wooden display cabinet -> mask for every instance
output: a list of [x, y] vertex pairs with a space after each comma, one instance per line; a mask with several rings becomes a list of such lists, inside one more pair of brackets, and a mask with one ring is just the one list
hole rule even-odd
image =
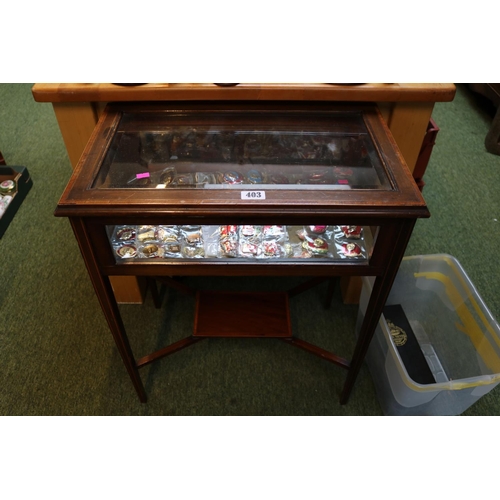
[[[430, 216], [427, 207], [377, 107], [370, 105], [340, 105], [323, 103], [271, 102], [181, 102], [174, 103], [112, 104], [105, 109], [54, 214], [69, 218], [103, 311], [122, 358], [141, 402], [148, 400], [138, 369], [207, 337], [275, 337], [317, 355], [348, 370], [340, 398], [342, 405], [348, 400], [417, 218]], [[208, 293], [184, 288], [198, 300], [192, 336], [138, 359], [132, 351], [110, 282], [111, 276], [141, 276], [182, 288], [175, 276], [311, 276], [311, 282], [285, 293]], [[376, 276], [362, 328], [350, 360], [345, 359], [295, 337], [290, 326], [288, 297], [333, 276]], [[214, 320], [222, 310], [229, 311], [225, 328], [215, 327]]]

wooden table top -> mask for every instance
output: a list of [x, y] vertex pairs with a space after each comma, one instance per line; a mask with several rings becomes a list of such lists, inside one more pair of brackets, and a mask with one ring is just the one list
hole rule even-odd
[[343, 84], [315, 83], [243, 83], [230, 87], [219, 86], [212, 83], [151, 83], [133, 86], [125, 86], [108, 83], [36, 83], [31, 90], [36, 102], [93, 102], [138, 101], [197, 100], [294, 100], [392, 102], [447, 102], [453, 100], [456, 89], [454, 84], [446, 83], [393, 83], [389, 84], [371, 83], [347, 85]]

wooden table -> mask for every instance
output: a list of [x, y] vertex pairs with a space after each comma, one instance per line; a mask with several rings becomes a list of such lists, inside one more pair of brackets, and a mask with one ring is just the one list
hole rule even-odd
[[[248, 84], [242, 83], [232, 87], [223, 87], [210, 83], [153, 83], [135, 86], [123, 86], [106, 83], [44, 84], [38, 83], [31, 89], [36, 102], [52, 102], [72, 166], [75, 168], [107, 102], [128, 101], [298, 101], [376, 102], [411, 172], [413, 172], [435, 103], [452, 101], [456, 90], [454, 85], [445, 83], [425, 84], [383, 84], [369, 83], [358, 85], [343, 85], [316, 83], [270, 84]], [[134, 282], [135, 278], [114, 276], [112, 281], [117, 300], [124, 303], [141, 303], [144, 295], [144, 282]], [[351, 280], [343, 280], [343, 291], [345, 302], [356, 301], [360, 285]]]

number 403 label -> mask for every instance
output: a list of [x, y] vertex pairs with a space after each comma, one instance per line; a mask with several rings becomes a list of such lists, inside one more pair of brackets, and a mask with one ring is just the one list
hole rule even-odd
[[266, 199], [265, 191], [241, 191], [241, 199], [248, 200], [262, 200]]

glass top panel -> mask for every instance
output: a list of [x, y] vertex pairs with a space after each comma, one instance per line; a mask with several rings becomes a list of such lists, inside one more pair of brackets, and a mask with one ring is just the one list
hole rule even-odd
[[367, 130], [361, 113], [317, 113], [313, 114], [287, 113], [231, 113], [227, 112], [191, 113], [157, 112], [124, 113], [92, 187], [101, 189], [146, 188], [189, 189], [257, 189], [261, 186], [268, 190], [336, 190], [357, 189], [392, 190], [383, 164]]

